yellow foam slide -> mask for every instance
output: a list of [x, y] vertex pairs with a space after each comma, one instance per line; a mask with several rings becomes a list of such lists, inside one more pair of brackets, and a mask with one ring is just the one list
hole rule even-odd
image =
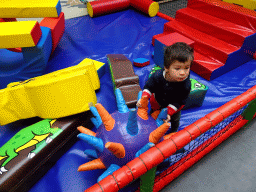
[[100, 82], [94, 62], [99, 66], [100, 62], [89, 59], [86, 59], [77, 65], [60, 70], [41, 76], [26, 80], [27, 81], [10, 83], [5, 89], [0, 90], [0, 124], [3, 125], [22, 119], [38, 116], [42, 118], [59, 118], [83, 112], [89, 110], [89, 103], [97, 104], [97, 100], [95, 90], [100, 88]]

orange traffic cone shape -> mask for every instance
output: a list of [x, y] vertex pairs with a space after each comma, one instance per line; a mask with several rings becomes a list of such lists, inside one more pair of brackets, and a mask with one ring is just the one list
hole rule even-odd
[[138, 107], [138, 111], [137, 112], [138, 116], [142, 118], [144, 120], [148, 120], [148, 98], [145, 96], [143, 96], [140, 100], [141, 107]]

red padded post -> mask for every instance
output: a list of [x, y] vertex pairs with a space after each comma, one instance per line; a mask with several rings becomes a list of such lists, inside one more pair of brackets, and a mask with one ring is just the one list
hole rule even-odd
[[130, 5], [130, 0], [101, 0], [99, 1], [88, 2], [87, 5], [87, 10], [90, 17], [93, 17], [106, 14], [107, 13], [111, 13], [125, 9], [129, 7]]
[[130, 2], [131, 6], [138, 10], [143, 12], [147, 14], [151, 17], [157, 16], [155, 15], [158, 13], [159, 9], [159, 5], [158, 3], [151, 0], [130, 0]]

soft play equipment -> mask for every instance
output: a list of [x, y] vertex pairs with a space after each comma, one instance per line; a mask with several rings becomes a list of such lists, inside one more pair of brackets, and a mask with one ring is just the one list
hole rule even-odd
[[225, 2], [231, 3], [242, 6], [249, 9], [254, 10], [256, 9], [256, 2], [253, 0], [222, 0]]
[[[140, 155], [143, 160], [143, 156], [142, 153], [164, 139], [163, 138], [164, 135], [168, 130], [171, 124], [167, 123], [162, 123], [159, 128], [154, 118], [147, 113], [142, 116], [137, 109], [128, 109], [122, 96], [122, 94], [119, 89], [116, 89], [117, 106], [121, 106], [121, 112], [119, 111], [109, 114], [105, 108], [100, 104], [98, 103], [90, 108], [94, 116], [93, 122], [98, 131], [94, 132], [82, 127], [78, 128], [81, 132], [78, 137], [94, 147], [94, 149], [85, 151], [85, 153], [95, 158], [95, 159], [82, 165], [78, 169], [78, 171], [87, 171], [97, 169], [108, 169], [98, 178], [98, 182], [112, 173], [136, 157]], [[144, 157], [146, 161], [152, 157]], [[151, 156], [155, 156], [154, 152]]]
[[15, 82], [8, 85], [7, 88], [0, 90], [0, 96], [1, 100], [0, 107], [0, 124], [3, 125], [22, 119], [38, 116], [42, 118], [59, 118], [83, 112], [89, 110], [89, 106], [88, 103], [92, 102], [94, 105], [97, 101], [95, 90], [100, 89], [100, 81], [95, 66], [90, 60], [86, 60], [86, 62], [82, 62], [76, 66], [70, 67], [41, 76], [21, 82]]
[[42, 1], [30, 0], [18, 1], [20, 0], [11, 0], [7, 1], [1, 1], [0, 10], [0, 18], [31, 18], [52, 17], [58, 17], [61, 11], [61, 7], [60, 2], [59, 0], [46, 0]]
[[[211, 150], [213, 149], [229, 136], [247, 124], [255, 115], [256, 105], [255, 106], [256, 98], [256, 85], [243, 94], [227, 103], [223, 106], [213, 111], [184, 129], [170, 136], [170, 138], [160, 142], [129, 162], [121, 168], [110, 174], [91, 187], [85, 190], [88, 192], [116, 192], [120, 190], [130, 183], [133, 183], [143, 175], [150, 173], [150, 170], [158, 166], [172, 158], [174, 153], [183, 148], [183, 147], [189, 149], [184, 155], [178, 163], [174, 161], [168, 169], [160, 174], [155, 178], [155, 175], [151, 174], [148, 180], [153, 182], [153, 185], [146, 191], [159, 191], [167, 184], [173, 180], [191, 166], [198, 161]], [[144, 191], [141, 186], [137, 186], [134, 191]], [[227, 118], [230, 118], [228, 122], [222, 125], [218, 125]], [[195, 148], [191, 147], [195, 142], [201, 146]], [[238, 110], [242, 110], [236, 114], [232, 114]], [[246, 114], [250, 114], [248, 119]], [[222, 113], [222, 117], [218, 116]], [[210, 137], [214, 135], [212, 140]]]
[[[255, 32], [256, 22], [256, 12], [243, 7], [218, 0], [189, 0], [186, 8], [178, 10], [176, 13], [175, 19], [171, 18], [169, 22], [164, 25], [163, 33], [172, 33], [176, 32], [187, 38], [188, 38], [194, 41], [195, 57], [194, 63], [190, 69], [207, 80], [212, 80], [226, 73], [251, 60], [256, 49], [256, 46], [254, 42], [256, 38]], [[163, 39], [166, 36], [162, 36]]]
[[[191, 166], [215, 146], [244, 124], [245, 120], [242, 118], [236, 120], [237, 114], [239, 115], [241, 110], [236, 111], [235, 105], [243, 108], [244, 104], [250, 102], [250, 97], [246, 95], [239, 96], [255, 85], [256, 73], [256, 61], [253, 59], [243, 65], [211, 81], [207, 81], [192, 71], [190, 77], [199, 81], [209, 87], [202, 106], [182, 111], [182, 115], [180, 123], [179, 132], [184, 133], [181, 135], [177, 134], [169, 139], [170, 142], [160, 143], [172, 157], [171, 152], [175, 151], [176, 143], [180, 149], [184, 144], [188, 135], [187, 128], [192, 128], [190, 132], [193, 139], [202, 132], [203, 134], [197, 139], [201, 142], [193, 142], [188, 144], [190, 150], [173, 160], [167, 170], [162, 172], [156, 179], [156, 190], [158, 190], [182, 173], [184, 169]], [[139, 76], [141, 88], [143, 87], [152, 67], [155, 64], [151, 57], [153, 50], [151, 44], [151, 40], [154, 35], [162, 32], [164, 24], [168, 21], [159, 17], [150, 18], [133, 9], [126, 10], [96, 18], [84, 17], [70, 19], [65, 22], [66, 27], [65, 32], [60, 43], [48, 63], [47, 73], [63, 68], [75, 65], [84, 58], [88, 57], [102, 62], [107, 64], [107, 54], [123, 54], [131, 61], [135, 58], [142, 57], [150, 59], [150, 65], [142, 68], [134, 67], [135, 74]], [[97, 178], [103, 173], [103, 170], [94, 170], [82, 172], [77, 172], [77, 168], [82, 164], [93, 160], [88, 155], [84, 154], [84, 150], [92, 149], [85, 142], [78, 140], [66, 153], [58, 156], [59, 160], [55, 163], [49, 171], [29, 189], [29, 192], [60, 192], [71, 191], [82, 192], [87, 190], [97, 182]], [[118, 191], [118, 184], [133, 181], [130, 185], [130, 190], [125, 189], [122, 191], [136, 191], [139, 186], [135, 180], [138, 177], [137, 173], [143, 174], [147, 171], [143, 163], [138, 157], [134, 160], [115, 172], [98, 183], [98, 189], [103, 186], [104, 192], [106, 184], [111, 188], [107, 191]], [[110, 72], [108, 67], [106, 67], [106, 74], [100, 79], [101, 83], [101, 89], [96, 92], [97, 96], [97, 102], [102, 104], [107, 111], [111, 114], [117, 110], [116, 103]], [[24, 125], [31, 125], [34, 119], [27, 119], [20, 122], [15, 122], [4, 126], [0, 126], [1, 131], [0, 138], [0, 144], [1, 146], [17, 133]], [[61, 151], [65, 149], [65, 145], [56, 147], [51, 145], [51, 150]], [[224, 105], [226, 103], [238, 96], [235, 104]], [[159, 157], [157, 156], [150, 160], [153, 165]], [[230, 129], [224, 129], [218, 135], [218, 130], [226, 126]], [[204, 134], [207, 127], [215, 126], [217, 123], [221, 124], [211, 128]], [[216, 137], [210, 138], [206, 135], [212, 135], [216, 133]], [[238, 190], [233, 188], [229, 184], [230, 190]], [[40, 169], [39, 173], [44, 172], [44, 169]], [[214, 114], [207, 115], [214, 110]], [[224, 104], [221, 109], [215, 110]], [[196, 121], [204, 117], [198, 123]], [[94, 132], [98, 132], [94, 126]], [[132, 178], [133, 173], [137, 177]], [[83, 126], [89, 128], [87, 124]], [[204, 143], [201, 147], [198, 145]], [[140, 165], [135, 164], [138, 161]], [[235, 115], [231, 114], [235, 111]], [[92, 190], [94, 192], [98, 190]]]
[[187, 109], [193, 107], [201, 107], [203, 104], [208, 88], [207, 86], [194, 79], [190, 78], [191, 84], [191, 90], [189, 96], [183, 109]]
[[[38, 22], [36, 21], [22, 21], [18, 22], [1, 22], [0, 24], [1, 30], [0, 35], [0, 39], [1, 45], [0, 43], [0, 48], [8, 48], [27, 47], [31, 47], [36, 46], [38, 42], [42, 35], [42, 33]], [[21, 30], [16, 30], [19, 29]]]
[[125, 9], [131, 6], [137, 10], [138, 10], [150, 16], [151, 17], [155, 17], [158, 12], [159, 8], [159, 4], [158, 3], [151, 0], [101, 0], [97, 1], [89, 2], [87, 4], [87, 8], [88, 14], [92, 17], [93, 17], [106, 14], [109, 13], [111, 13]]
[[150, 64], [150, 60], [149, 60], [145, 58], [137, 58], [133, 60], [133, 65], [137, 67], [144, 67]]
[[[57, 159], [65, 150], [60, 151], [59, 148], [69, 142], [69, 146], [77, 140], [75, 136], [79, 133], [76, 128], [84, 123], [88, 123], [90, 121], [88, 112], [77, 115], [67, 117], [58, 119], [45, 119], [20, 130], [8, 141], [0, 148], [0, 181], [1, 191], [25, 191], [41, 178], [44, 173], [49, 169]], [[66, 144], [66, 150], [68, 147]]]
[[[207, 86], [201, 83], [197, 80], [192, 78], [190, 78], [191, 84], [191, 90], [189, 96], [183, 109], [187, 109], [193, 107], [201, 107], [203, 104], [208, 88]], [[156, 71], [159, 70], [163, 69], [157, 65], [155, 65], [151, 70], [149, 77]]]
[[[65, 21], [64, 14], [61, 10], [60, 2], [55, 0], [53, 1], [44, 1], [43, 3], [36, 1], [29, 1], [21, 2], [14, 0], [1, 3], [0, 8], [0, 26], [1, 30], [0, 35], [0, 81], [1, 79], [0, 89], [5, 88], [9, 83], [17, 81], [23, 81], [30, 78], [41, 75], [45, 72], [49, 58], [56, 48], [64, 32], [65, 26]], [[16, 17], [20, 18], [27, 17], [29, 18], [34, 17], [46, 17], [39, 23], [36, 21], [17, 21]]]
[[123, 96], [127, 106], [130, 107], [135, 107], [137, 102], [137, 96], [139, 92], [141, 89], [139, 83], [139, 76], [135, 75], [131, 61], [124, 55], [120, 54], [109, 54], [107, 55], [109, 66], [111, 71], [111, 75], [114, 88], [114, 89], [119, 88], [122, 93]]

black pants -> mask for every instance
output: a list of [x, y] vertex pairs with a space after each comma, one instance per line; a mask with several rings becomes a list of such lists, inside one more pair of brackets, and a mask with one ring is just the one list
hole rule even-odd
[[181, 111], [180, 111], [176, 113], [171, 116], [171, 122], [170, 120], [171, 124], [171, 127], [167, 132], [166, 134], [174, 132], [177, 132], [178, 131], [181, 114]]

